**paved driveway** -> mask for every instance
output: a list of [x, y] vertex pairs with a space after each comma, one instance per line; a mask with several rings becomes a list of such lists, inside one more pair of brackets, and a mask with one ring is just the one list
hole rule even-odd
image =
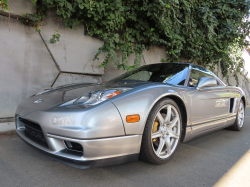
[[111, 167], [81, 170], [66, 166], [51, 160], [41, 154], [37, 151], [26, 144], [15, 135], [7, 136], [0, 136], [0, 186], [5, 187], [9, 186], [14, 187], [52, 186], [54, 187], [59, 186], [117, 186], [172, 186], [176, 187], [183, 186], [193, 187], [212, 186], [218, 180], [250, 149], [250, 109], [247, 109], [244, 130], [240, 132], [235, 132], [227, 130], [222, 130], [193, 140], [187, 143], [180, 145], [175, 155], [169, 162], [164, 165], [157, 166], [145, 163], [140, 161], [132, 163]]

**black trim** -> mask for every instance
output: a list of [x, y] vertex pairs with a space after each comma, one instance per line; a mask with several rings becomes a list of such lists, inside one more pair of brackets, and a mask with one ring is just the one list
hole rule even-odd
[[68, 150], [78, 152], [83, 153], [83, 149], [82, 145], [79, 144], [79, 143], [68, 141], [64, 141], [64, 143]]
[[122, 156], [104, 159], [95, 160], [91, 161], [80, 161], [66, 158], [48, 153], [38, 148], [26, 141], [17, 133], [20, 138], [26, 143], [30, 146], [41, 152], [44, 155], [55, 161], [56, 161], [65, 165], [79, 169], [84, 169], [101, 167], [105, 167], [109, 166], [118, 165], [126, 163], [138, 161], [139, 156], [139, 152], [138, 154], [133, 154]]
[[118, 165], [126, 163], [138, 161], [139, 155], [140, 154], [134, 154], [117, 157], [109, 158], [105, 159], [101, 159], [92, 161], [78, 161], [70, 159], [63, 158], [59, 156], [52, 155], [48, 153], [44, 152], [42, 152], [43, 154], [53, 160], [68, 166], [73, 167], [79, 169], [85, 169], [92, 168], [105, 167], [109, 166]]
[[44, 141], [31, 134], [31, 133], [26, 130], [24, 130], [24, 134], [27, 138], [36, 143], [39, 144], [39, 145], [44, 147], [48, 149], [49, 148], [47, 142]]
[[232, 113], [233, 111], [234, 103], [234, 99], [236, 98], [230, 98], [230, 108], [229, 112]]
[[[29, 133], [31, 133], [29, 134], [40, 140], [46, 142], [46, 140], [44, 136], [43, 132], [39, 124], [33, 122], [20, 117], [18, 118], [20, 123], [21, 121], [25, 128], [25, 131]], [[26, 135], [28, 138], [28, 134], [26, 133]]]
[[26, 125], [32, 128], [37, 130], [42, 131], [42, 130], [39, 124], [32, 122], [23, 118], [19, 117], [19, 121], [20, 121]]

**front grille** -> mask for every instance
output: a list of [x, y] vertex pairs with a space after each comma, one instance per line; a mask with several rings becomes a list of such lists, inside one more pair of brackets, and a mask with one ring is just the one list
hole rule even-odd
[[28, 120], [24, 119], [20, 117], [19, 116], [19, 121], [24, 125], [25, 129], [26, 133], [27, 132], [36, 138], [43, 141], [44, 142], [46, 142], [46, 140], [44, 136], [43, 132], [40, 126], [40, 125], [37, 124]]

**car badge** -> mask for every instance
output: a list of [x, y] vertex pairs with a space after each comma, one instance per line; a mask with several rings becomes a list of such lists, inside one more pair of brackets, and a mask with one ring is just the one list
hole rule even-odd
[[33, 103], [37, 104], [42, 102], [43, 100], [44, 99], [39, 99], [37, 100]]

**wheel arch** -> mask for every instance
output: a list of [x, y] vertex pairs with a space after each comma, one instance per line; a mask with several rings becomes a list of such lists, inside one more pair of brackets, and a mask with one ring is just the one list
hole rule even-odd
[[182, 143], [185, 137], [187, 124], [187, 112], [186, 107], [182, 99], [174, 95], [170, 95], [163, 98], [169, 98], [175, 101], [179, 108], [181, 113], [182, 121], [182, 128], [181, 141]]
[[247, 97], [243, 96], [242, 95], [241, 100], [243, 100], [244, 108], [246, 108], [246, 98]]

